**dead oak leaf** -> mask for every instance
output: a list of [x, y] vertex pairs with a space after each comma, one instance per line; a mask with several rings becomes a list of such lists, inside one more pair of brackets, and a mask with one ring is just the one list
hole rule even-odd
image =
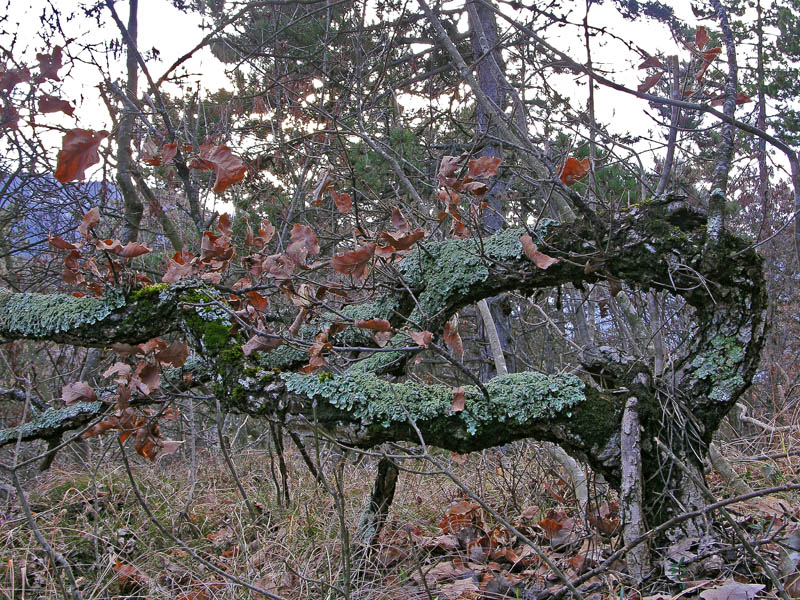
[[389, 321], [385, 319], [375, 318], [367, 320], [355, 320], [355, 326], [359, 328], [368, 329], [381, 332], [391, 332], [393, 329]]
[[320, 251], [317, 237], [311, 228], [299, 224], [295, 224], [292, 229], [290, 236], [290, 243], [286, 251], [286, 255], [298, 266], [305, 267], [306, 259], [309, 255], [314, 256], [318, 255]]
[[98, 150], [100, 143], [110, 134], [106, 131], [98, 131], [76, 128], [66, 132], [62, 139], [62, 148], [57, 155], [57, 167], [54, 175], [57, 181], [64, 183], [85, 178], [85, 170], [100, 161]]
[[502, 158], [483, 156], [476, 159], [470, 160], [468, 163], [468, 169], [467, 176], [474, 178], [484, 178], [493, 177], [498, 174], [498, 168]]
[[44, 114], [58, 112], [63, 112], [69, 116], [73, 116], [75, 108], [67, 101], [57, 97], [47, 94], [42, 94], [37, 98], [39, 112]]
[[39, 78], [44, 79], [50, 79], [56, 81], [60, 81], [60, 77], [58, 75], [58, 71], [62, 66], [63, 55], [61, 46], [55, 45], [51, 54], [37, 53], [36, 57], [39, 64], [40, 71]]
[[464, 388], [458, 387], [453, 389], [453, 399], [449, 411], [451, 414], [463, 411], [465, 407], [466, 396]]
[[446, 323], [444, 327], [442, 336], [445, 342], [457, 356], [461, 357], [464, 353], [463, 344], [455, 321], [451, 320]]
[[370, 242], [352, 251], [339, 255], [334, 256], [330, 262], [331, 267], [338, 272], [352, 275], [359, 279], [363, 279], [366, 275], [366, 270], [368, 265], [374, 254], [376, 245]]
[[637, 91], [641, 93], [646, 93], [652, 88], [660, 81], [664, 74], [664, 72], [657, 72], [647, 77], [642, 83], [637, 86]]
[[414, 342], [421, 347], [428, 348], [432, 340], [433, 336], [431, 332], [426, 330], [421, 332], [413, 331], [409, 330], [408, 333]]
[[209, 170], [213, 170], [216, 176], [215, 183], [212, 191], [217, 194], [221, 194], [231, 185], [240, 181], [244, 178], [247, 168], [242, 159], [233, 153], [229, 147], [222, 145], [215, 145], [205, 144], [200, 146], [200, 154], [188, 164], [190, 168]]
[[79, 381], [67, 385], [62, 388], [62, 399], [67, 406], [70, 406], [78, 402], [92, 402], [97, 400], [96, 392], [85, 382]]
[[590, 161], [588, 157], [581, 160], [580, 161], [573, 157], [569, 157], [561, 167], [559, 175], [560, 180], [566, 185], [570, 186], [586, 176], [590, 169]]
[[526, 256], [535, 263], [538, 268], [545, 270], [560, 260], [557, 258], [551, 257], [539, 251], [536, 245], [529, 234], [524, 234], [520, 239]]

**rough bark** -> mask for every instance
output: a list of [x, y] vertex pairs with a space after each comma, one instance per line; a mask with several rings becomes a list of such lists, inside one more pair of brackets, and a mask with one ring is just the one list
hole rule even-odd
[[[643, 498], [640, 425], [638, 414], [638, 399], [632, 396], [627, 401], [622, 421], [621, 438], [621, 464], [622, 478], [620, 494], [623, 522], [623, 539], [626, 545], [643, 535], [647, 529], [643, 509]], [[629, 576], [637, 583], [643, 581], [648, 572], [650, 561], [647, 545], [642, 544], [626, 555]]]
[[[128, 295], [97, 299], [0, 292], [0, 338], [43, 339], [90, 346], [141, 342], [170, 330], [181, 329], [195, 352], [189, 368], [208, 374], [225, 409], [268, 418], [294, 429], [315, 422], [344, 444], [366, 448], [388, 441], [420, 441], [462, 453], [529, 438], [555, 442], [575, 457], [586, 461], [616, 487], [621, 481], [620, 427], [626, 399], [634, 395], [639, 401], [645, 509], [650, 526], [705, 503], [683, 470], [663, 468], [668, 460], [653, 441], [660, 438], [672, 452], [699, 474], [714, 430], [753, 378], [763, 341], [766, 302], [761, 261], [745, 240], [724, 232], [712, 243], [706, 239], [707, 218], [678, 200], [660, 199], [631, 208], [615, 221], [600, 244], [593, 226], [583, 220], [536, 231], [540, 249], [563, 260], [543, 271], [525, 257], [519, 240], [526, 230], [510, 228], [485, 239], [422, 243], [397, 267], [405, 282], [369, 304], [345, 308], [343, 314], [350, 318], [388, 318], [397, 328], [412, 322], [440, 335], [446, 321], [459, 309], [503, 291], [517, 290], [526, 293], [571, 283], [580, 286], [610, 275], [634, 288], [659, 290], [683, 298], [697, 325], [677, 353], [668, 378], [653, 377], [652, 366], [609, 347], [589, 348], [581, 358], [584, 368], [599, 384], [600, 390], [569, 374], [556, 376], [526, 372], [498, 376], [485, 383], [486, 393], [467, 385], [465, 410], [453, 413], [451, 387], [398, 382], [413, 355], [411, 338], [399, 332], [382, 351], [371, 353], [339, 374], [293, 372], [308, 360], [307, 347], [286, 344], [274, 351], [243, 356], [244, 334], [233, 331], [223, 295], [200, 282], [153, 286]], [[348, 327], [332, 340], [333, 346], [363, 345], [364, 331]], [[588, 255], [603, 263], [603, 269], [587, 273], [584, 267]], [[303, 335], [310, 340], [316, 331], [312, 322]], [[63, 429], [76, 426], [73, 419]]]

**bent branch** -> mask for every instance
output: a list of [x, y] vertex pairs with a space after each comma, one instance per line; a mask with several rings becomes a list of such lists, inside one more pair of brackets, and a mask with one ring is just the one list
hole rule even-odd
[[343, 308], [338, 319], [388, 318], [398, 332], [402, 326], [441, 334], [447, 320], [461, 308], [504, 291], [532, 292], [569, 283], [579, 286], [606, 279], [644, 290], [655, 288], [681, 298], [694, 313], [695, 329], [687, 337], [668, 380], [655, 375], [651, 364], [608, 347], [590, 348], [582, 356], [583, 369], [596, 381], [592, 386], [573, 375], [548, 376], [533, 371], [495, 377], [485, 385], [487, 394], [466, 386], [464, 407], [454, 405], [452, 388], [385, 379], [384, 375], [402, 376], [417, 347], [408, 334], [399, 331], [385, 348], [372, 352], [358, 342], [368, 338], [362, 330], [348, 326], [332, 340], [334, 348], [359, 346], [362, 358], [343, 371], [304, 374], [293, 372], [308, 360], [307, 349], [314, 335], [335, 318], [324, 313], [299, 332], [304, 344], [285, 344], [274, 351], [245, 354], [242, 348], [246, 337], [221, 293], [199, 281], [153, 286], [128, 295], [95, 299], [0, 292], [0, 335], [8, 339], [28, 338], [94, 346], [115, 342], [138, 343], [169, 330], [181, 330], [194, 350], [193, 366], [208, 373], [224, 408], [293, 425], [317, 426], [342, 443], [366, 448], [383, 442], [418, 441], [420, 432], [427, 443], [463, 453], [526, 438], [554, 441], [616, 482], [620, 480], [620, 426], [626, 400], [634, 395], [639, 400], [644, 475], [652, 487], [665, 457], [651, 442], [668, 424], [664, 411], [681, 412], [685, 425], [672, 433], [673, 452], [680, 457], [705, 455], [714, 430], [753, 378], [763, 341], [766, 300], [761, 261], [745, 240], [725, 232], [708, 242], [705, 216], [674, 197], [650, 201], [619, 214], [598, 243], [598, 232], [584, 219], [565, 225], [546, 223], [532, 233], [541, 251], [561, 260], [544, 270], [526, 258], [520, 240], [526, 229], [507, 229], [487, 238], [425, 243], [415, 249], [395, 268], [404, 281], [371, 303]]

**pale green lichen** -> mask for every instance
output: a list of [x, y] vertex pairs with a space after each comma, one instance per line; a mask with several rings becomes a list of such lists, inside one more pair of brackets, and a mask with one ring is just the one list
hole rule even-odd
[[714, 385], [708, 397], [713, 400], [721, 402], [728, 402], [745, 383], [743, 377], [735, 371], [745, 358], [744, 349], [731, 337], [718, 336], [711, 340], [712, 349], [697, 355], [691, 364], [696, 370], [694, 374], [694, 378], [709, 380]]
[[209, 322], [216, 322], [227, 326], [231, 325], [230, 314], [222, 307], [227, 304], [221, 291], [208, 287], [200, 291], [194, 291], [184, 294], [183, 300], [194, 305], [192, 310], [203, 320]]
[[717, 336], [711, 340], [712, 350], [698, 354], [692, 362], [692, 366], [696, 369], [694, 376], [699, 379], [711, 379], [715, 381], [729, 378], [733, 375], [736, 368], [744, 358], [744, 349], [731, 337]]
[[716, 383], [709, 395], [710, 399], [720, 402], [729, 402], [737, 391], [740, 391], [745, 382], [743, 378], [739, 374]]
[[[410, 383], [394, 384], [369, 373], [351, 372], [344, 375], [325, 376], [285, 373], [280, 376], [286, 383], [288, 391], [316, 400], [324, 399], [333, 406], [358, 418], [366, 425], [378, 424], [388, 428], [395, 422], [426, 421], [449, 416], [453, 400], [453, 390], [448, 386]], [[584, 384], [574, 375], [549, 376], [533, 371], [496, 377], [488, 383], [489, 401], [473, 386], [465, 386], [465, 409], [454, 414], [465, 423], [467, 432], [475, 436], [483, 427], [502, 422], [529, 423], [561, 414], [585, 400]]]
[[[523, 259], [523, 250], [520, 238], [528, 232], [522, 228], [514, 228], [501, 231], [488, 238], [459, 240], [429, 243], [415, 249], [398, 267], [409, 287], [423, 290], [419, 297], [419, 304], [425, 315], [432, 316], [442, 310], [453, 296], [467, 294], [477, 284], [485, 282], [489, 276], [489, 267], [495, 262], [504, 263]], [[541, 243], [548, 228], [556, 222], [549, 220], [544, 220], [540, 227], [533, 232], [538, 242]], [[417, 310], [411, 318], [423, 316]]]
[[[378, 319], [390, 320], [395, 315], [400, 301], [392, 295], [383, 295], [373, 302], [345, 307], [338, 314], [329, 312], [323, 314], [319, 319], [308, 325], [304, 325], [298, 333], [297, 338], [307, 341], [313, 340], [317, 334], [327, 329], [333, 322]], [[263, 353], [259, 353], [258, 360], [259, 365], [268, 369], [286, 370], [294, 367], [299, 363], [307, 361], [309, 357], [307, 351], [303, 348], [296, 346], [285, 344], [274, 350]], [[348, 327], [336, 334], [332, 340], [335, 345], [350, 346], [372, 346], [374, 343], [371, 330], [354, 327]]]
[[0, 326], [8, 335], [40, 339], [77, 329], [89, 327], [103, 320], [126, 303], [125, 297], [120, 293], [110, 293], [100, 298], [86, 296], [81, 298], [60, 294], [13, 293], [0, 289]]
[[0, 446], [20, 439], [27, 440], [37, 438], [44, 438], [63, 430], [71, 428], [76, 420], [81, 422], [83, 417], [90, 418], [100, 413], [103, 405], [100, 401], [94, 402], [80, 402], [62, 409], [49, 409], [34, 419], [20, 426], [0, 430]]
[[259, 353], [258, 358], [258, 364], [265, 369], [274, 369], [283, 370], [292, 368], [298, 364], [308, 360], [309, 357], [307, 351], [295, 346], [285, 344], [270, 352]]

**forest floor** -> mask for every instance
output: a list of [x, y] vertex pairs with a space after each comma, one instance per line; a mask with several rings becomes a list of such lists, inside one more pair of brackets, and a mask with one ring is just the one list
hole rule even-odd
[[[592, 482], [597, 498], [590, 510], [580, 511], [570, 488], [534, 443], [524, 443], [465, 456], [437, 453], [451, 475], [430, 472], [430, 462], [403, 460], [394, 503], [378, 543], [365, 554], [358, 543], [358, 525], [373, 483], [376, 457], [320, 452], [328, 487], [316, 483], [294, 446], [285, 448], [289, 500], [287, 504], [276, 457], [271, 451], [250, 448], [234, 453], [235, 470], [250, 504], [251, 512], [218, 450], [198, 450], [193, 464], [186, 448], [153, 464], [131, 456], [130, 465], [142, 498], [137, 497], [110, 435], [104, 452], [96, 443], [89, 461], [82, 463], [65, 451], [45, 474], [31, 474], [25, 486], [34, 520], [45, 540], [70, 563], [83, 599], [131, 598], [197, 600], [261, 597], [214, 571], [218, 570], [283, 598], [433, 599], [536, 598], [544, 589], [557, 593], [565, 585], [523, 537], [530, 539], [570, 580], [602, 564], [622, 545], [615, 494]], [[614, 560], [579, 587], [585, 599], [625, 598], [731, 600], [779, 596], [762, 567], [753, 567], [731, 535], [731, 546], [716, 545], [704, 557], [689, 551], [667, 579], [629, 586], [623, 560]], [[775, 493], [727, 506], [791, 598], [800, 598], [800, 493], [796, 490]], [[9, 493], [0, 504], [0, 596], [9, 599], [63, 598], [63, 590], [15, 497]], [[752, 438], [721, 444], [737, 472], [755, 489], [775, 488], [800, 482], [800, 436], [796, 430], [753, 443]], [[719, 499], [733, 494], [713, 471], [707, 481]], [[755, 450], [764, 455], [789, 451], [790, 457], [752, 460]], [[142, 506], [142, 500], [166, 532], [159, 531]], [[467, 496], [466, 487], [484, 506]]]

